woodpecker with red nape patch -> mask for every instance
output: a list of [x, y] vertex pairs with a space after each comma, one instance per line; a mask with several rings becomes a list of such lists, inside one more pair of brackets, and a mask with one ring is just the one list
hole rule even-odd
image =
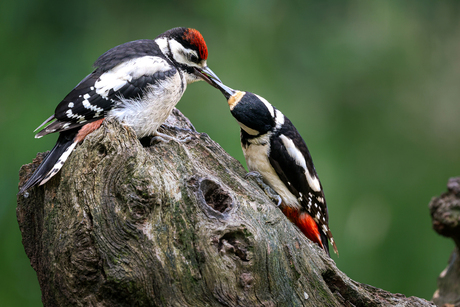
[[262, 97], [252, 93], [234, 90], [219, 82], [213, 82], [216, 87], [221, 90], [228, 101], [231, 113], [241, 127], [241, 144], [248, 168], [252, 172], [258, 172], [262, 177], [263, 181], [277, 193], [281, 199], [278, 204], [285, 215], [311, 240], [317, 244], [329, 255], [328, 238], [331, 243], [336, 254], [338, 254], [337, 248], [328, 225], [328, 211], [323, 190], [315, 169], [310, 153], [303, 139], [295, 127], [287, 117]]
[[87, 135], [98, 128], [106, 117], [114, 118], [135, 131], [138, 138], [155, 135], [161, 138], [168, 137], [157, 132], [158, 127], [165, 121], [186, 90], [187, 84], [202, 80], [212, 84], [213, 81], [221, 81], [207, 66], [208, 49], [202, 36], [196, 29], [186, 28], [175, 28], [165, 32], [153, 40], [145, 39], [128, 42], [110, 49], [98, 58], [94, 64], [95, 70], [81, 81], [57, 106], [54, 114], [35, 130], [47, 124], [45, 128], [36, 134], [36, 139], [53, 132], [60, 132], [57, 143], [28, 181], [20, 189], [19, 194], [36, 185], [44, 184], [59, 171], [78, 143], [82, 142]]

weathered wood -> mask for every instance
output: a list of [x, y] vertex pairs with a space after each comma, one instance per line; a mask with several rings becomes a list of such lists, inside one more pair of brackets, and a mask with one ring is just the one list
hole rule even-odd
[[438, 278], [438, 288], [433, 297], [433, 301], [436, 305], [441, 306], [448, 304], [458, 306], [460, 303], [460, 260], [459, 256], [460, 244], [460, 177], [449, 179], [447, 186], [448, 190], [439, 197], [434, 197], [431, 201], [429, 206], [432, 219], [433, 230], [444, 236], [452, 238], [456, 246], [449, 259], [448, 265]]
[[[72, 154], [60, 173], [43, 187], [34, 188], [25, 196], [18, 196], [17, 216], [26, 252], [37, 274], [42, 291], [42, 299], [45, 306], [398, 306], [432, 306], [430, 302], [414, 297], [408, 298], [353, 281], [338, 269], [333, 261], [320, 249], [303, 236], [299, 230], [289, 222], [253, 181], [244, 179], [245, 169], [205, 134], [177, 129], [163, 131], [179, 137], [192, 137], [188, 142], [159, 143], [152, 146], [137, 139], [131, 130], [115, 122], [105, 121], [101, 129], [91, 134]], [[166, 123], [171, 126], [193, 129], [189, 121], [176, 110]], [[20, 172], [21, 184], [27, 179], [43, 157], [40, 153], [33, 164], [23, 166]]]

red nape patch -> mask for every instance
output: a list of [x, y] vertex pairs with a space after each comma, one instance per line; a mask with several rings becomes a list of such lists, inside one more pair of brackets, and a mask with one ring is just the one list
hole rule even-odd
[[199, 54], [200, 58], [206, 60], [208, 56], [208, 52], [206, 44], [200, 32], [194, 29], [189, 28], [185, 33], [183, 38], [186, 40], [190, 42], [190, 44], [197, 47], [199, 51]]
[[305, 212], [299, 212], [299, 210], [285, 206], [283, 206], [282, 211], [288, 219], [296, 225], [302, 232], [302, 233], [312, 241], [318, 244], [320, 247], [324, 249], [321, 239], [320, 233], [317, 225], [313, 218], [309, 214]]

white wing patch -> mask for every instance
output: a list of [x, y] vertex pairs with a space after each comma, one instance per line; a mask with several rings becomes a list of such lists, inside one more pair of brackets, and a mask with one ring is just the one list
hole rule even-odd
[[139, 78], [144, 75], [152, 75], [159, 71], [167, 72], [170, 68], [167, 62], [159, 57], [151, 56], [143, 56], [145, 57], [136, 58], [122, 63], [101, 75], [96, 82], [94, 87], [97, 94], [101, 95], [103, 97], [107, 97], [110, 90], [116, 91], [122, 88], [129, 81]]
[[321, 191], [321, 189], [319, 181], [317, 177], [313, 175], [312, 177], [310, 174], [308, 168], [307, 168], [305, 159], [303, 155], [300, 150], [296, 147], [293, 141], [285, 135], [281, 134], [280, 137], [288, 153], [295, 161], [297, 165], [301, 166], [304, 170], [305, 175], [307, 179], [307, 181], [310, 187], [311, 187], [313, 191], [317, 192]]
[[[76, 114], [73, 114], [72, 110], [70, 109], [69, 108], [66, 112], [66, 116], [70, 119], [74, 118], [77, 119], [77, 122], [84, 122], [86, 121], [84, 116]], [[53, 132], [56, 130], [51, 131]]]
[[84, 98], [83, 103], [82, 101], [84, 107], [87, 109], [89, 109], [95, 112], [100, 113], [104, 111], [103, 109], [95, 105], [92, 105], [89, 101], [90, 95], [88, 94], [86, 94], [82, 97]]

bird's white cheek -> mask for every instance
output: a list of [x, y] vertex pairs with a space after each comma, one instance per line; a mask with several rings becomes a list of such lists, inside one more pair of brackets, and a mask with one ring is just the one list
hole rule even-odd
[[187, 84], [193, 83], [198, 81], [202, 81], [203, 79], [200, 78], [194, 74], [185, 73], [185, 75], [184, 73], [185, 79]]
[[238, 121], [237, 122], [242, 129], [247, 133], [254, 136], [259, 134], [259, 132], [255, 130], [250, 128]]
[[174, 39], [170, 39], [169, 44], [171, 49], [171, 53], [173, 57], [176, 62], [190, 66], [193, 66], [198, 67], [198, 65], [197, 64], [192, 62], [188, 59], [186, 55], [193, 56], [191, 55], [198, 57], [198, 55], [195, 50], [190, 49], [186, 48]]

